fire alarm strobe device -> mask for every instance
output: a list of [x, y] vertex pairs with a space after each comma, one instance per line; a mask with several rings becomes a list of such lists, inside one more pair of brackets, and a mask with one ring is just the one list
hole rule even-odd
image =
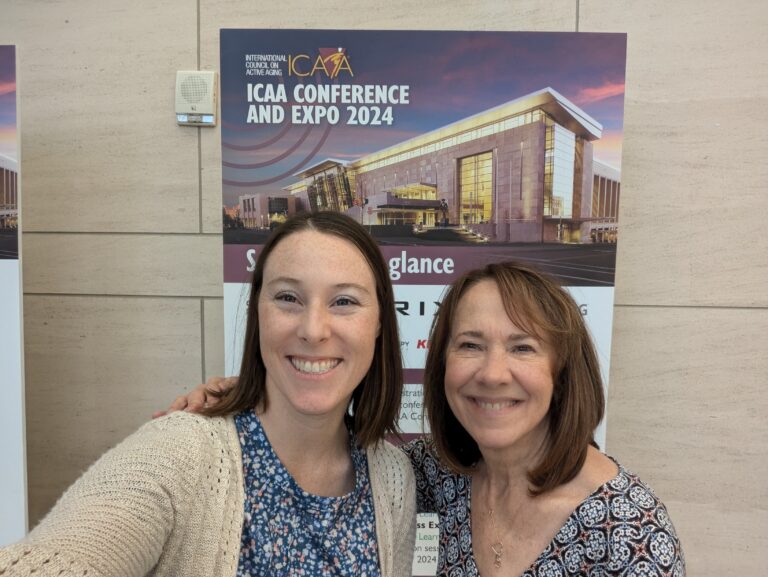
[[176, 92], [175, 103], [177, 123], [181, 125], [202, 126], [216, 126], [216, 72], [208, 71], [178, 71], [176, 79]]

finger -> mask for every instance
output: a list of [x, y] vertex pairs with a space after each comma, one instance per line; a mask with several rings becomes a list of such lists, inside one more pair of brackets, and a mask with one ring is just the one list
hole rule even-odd
[[168, 413], [164, 410], [160, 410], [153, 413], [152, 412], [151, 418], [154, 419], [164, 416]]
[[209, 407], [214, 406], [219, 403], [220, 399], [220, 397], [211, 395], [207, 395], [204, 404], [205, 407]]
[[207, 380], [204, 388], [202, 390], [206, 393], [205, 404], [208, 406], [216, 405], [226, 393], [230, 391], [237, 383], [237, 377], [230, 377], [226, 378], [222, 377], [212, 377]]
[[175, 399], [168, 409], [168, 412], [179, 411], [184, 410], [188, 404], [186, 395], [181, 395]]
[[199, 387], [191, 391], [187, 396], [187, 405], [184, 410], [188, 412], [198, 413], [210, 405], [209, 398], [205, 390], [201, 390]]
[[212, 392], [219, 393], [227, 390], [227, 388], [223, 386], [225, 379], [217, 376], [209, 377], [204, 385], [198, 387], [198, 390], [201, 390], [207, 393]]

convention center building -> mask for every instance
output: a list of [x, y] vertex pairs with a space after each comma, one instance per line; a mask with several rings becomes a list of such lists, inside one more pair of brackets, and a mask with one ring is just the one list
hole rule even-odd
[[[325, 159], [294, 175], [300, 180], [286, 188], [286, 196], [296, 198], [295, 210], [335, 210], [349, 214], [368, 225], [410, 225], [419, 233], [449, 228], [462, 229], [490, 242], [616, 242], [620, 186], [618, 170], [593, 160], [593, 142], [602, 136], [602, 125], [552, 88], [545, 88], [352, 161]], [[248, 195], [239, 198], [247, 226], [258, 225], [264, 218], [244, 209], [270, 203]]]
[[18, 226], [18, 161], [4, 155], [0, 155], [0, 229], [16, 229]]

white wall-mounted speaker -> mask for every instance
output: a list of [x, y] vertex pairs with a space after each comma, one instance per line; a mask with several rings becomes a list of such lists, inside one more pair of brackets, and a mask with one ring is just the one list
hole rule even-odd
[[177, 123], [182, 125], [205, 126], [215, 126], [216, 122], [217, 100], [217, 77], [216, 72], [208, 71], [177, 71], [175, 104]]

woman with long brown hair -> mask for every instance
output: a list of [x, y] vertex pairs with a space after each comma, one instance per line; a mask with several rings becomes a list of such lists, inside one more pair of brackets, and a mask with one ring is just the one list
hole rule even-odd
[[386, 434], [395, 432], [402, 386], [402, 371], [392, 289], [383, 257], [374, 241], [358, 223], [338, 213], [322, 212], [289, 218], [266, 242], [256, 264], [250, 291], [244, 351], [239, 382], [202, 416], [179, 412], [154, 420], [102, 457], [66, 494], [22, 543], [0, 550], [0, 575], [88, 575], [111, 576], [178, 575], [207, 577], [245, 575], [309, 575], [406, 577], [410, 572], [415, 530], [414, 478], [406, 456], [383, 440]]

